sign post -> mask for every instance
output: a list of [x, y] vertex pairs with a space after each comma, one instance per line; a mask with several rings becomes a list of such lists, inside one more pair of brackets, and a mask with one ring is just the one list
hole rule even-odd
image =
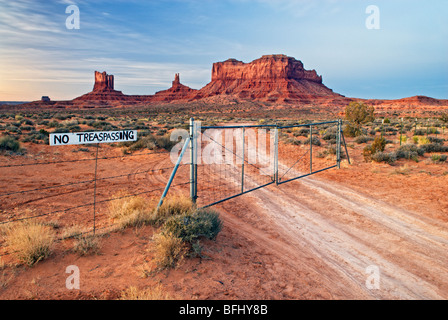
[[49, 137], [49, 142], [50, 146], [76, 145], [85, 144], [96, 144], [95, 172], [94, 175], [94, 192], [93, 215], [93, 233], [95, 236], [96, 224], [96, 192], [97, 170], [97, 165], [99, 146], [100, 143], [113, 143], [120, 142], [137, 141], [137, 130], [121, 130], [117, 131], [89, 132], [67, 133], [51, 133]]

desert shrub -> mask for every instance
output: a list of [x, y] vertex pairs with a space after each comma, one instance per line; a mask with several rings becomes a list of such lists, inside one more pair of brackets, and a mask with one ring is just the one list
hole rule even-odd
[[170, 294], [166, 292], [160, 284], [159, 285], [148, 287], [144, 289], [139, 289], [136, 287], [132, 286], [123, 291], [121, 294], [120, 300], [171, 300], [174, 298]]
[[0, 151], [16, 152], [20, 152], [21, 148], [20, 146], [20, 142], [18, 141], [14, 138], [10, 136], [2, 136], [4, 137], [0, 137]]
[[418, 157], [423, 155], [424, 154], [424, 150], [416, 145], [414, 144], [406, 144], [399, 147], [396, 152], [396, 155], [398, 159], [402, 158], [407, 159], [418, 160]]
[[181, 196], [175, 196], [166, 198], [162, 204], [159, 209], [154, 212], [153, 221], [154, 224], [159, 225], [165, 222], [169, 218], [173, 216], [188, 214], [192, 213], [194, 211], [194, 207], [193, 203], [189, 197], [184, 196], [180, 195]]
[[337, 133], [335, 132], [329, 132], [327, 131], [322, 137], [322, 139], [327, 141], [332, 140], [336, 140], [337, 138]]
[[214, 239], [221, 230], [222, 226], [222, 223], [217, 212], [211, 209], [201, 209], [194, 212], [171, 217], [166, 222], [162, 228], [163, 233], [171, 234], [187, 242], [192, 243], [199, 238], [204, 237], [208, 239]]
[[435, 143], [442, 144], [444, 143], [444, 139], [439, 138], [430, 136], [429, 135], [428, 139], [430, 143]]
[[373, 140], [373, 138], [363, 135], [356, 137], [354, 141], [359, 144], [366, 143]]
[[125, 153], [136, 151], [141, 149], [145, 149], [153, 150], [159, 148], [161, 148], [169, 151], [174, 145], [178, 143], [177, 141], [171, 141], [169, 134], [162, 136], [155, 136], [148, 134], [134, 142], [129, 142], [121, 144], [126, 148], [122, 151]]
[[188, 248], [186, 243], [180, 238], [172, 234], [166, 232], [155, 234], [153, 237], [154, 246], [153, 250], [154, 254], [153, 259], [158, 268], [162, 270], [170, 268], [174, 268], [182, 262], [188, 252]]
[[421, 145], [421, 147], [424, 151], [425, 153], [440, 152], [448, 152], [448, 146], [440, 145], [442, 144], [432, 143], [429, 143]]
[[129, 196], [123, 193], [119, 193], [114, 197], [117, 199], [110, 202], [108, 214], [117, 224], [120, 229], [124, 229], [128, 227], [141, 226], [152, 223], [154, 216], [154, 202], [150, 201], [138, 196]]
[[417, 129], [415, 130], [414, 131], [414, 136], [421, 136], [426, 135], [427, 131], [423, 129]]
[[371, 159], [376, 162], [385, 162], [389, 164], [390, 164], [394, 163], [397, 159], [397, 156], [395, 152], [388, 153], [380, 151], [372, 155], [371, 154]]
[[300, 136], [308, 137], [307, 136], [309, 135], [310, 131], [310, 129], [306, 127], [303, 127], [299, 129], [294, 132], [293, 134], [295, 137]]
[[287, 138], [283, 141], [287, 144], [298, 145], [302, 144], [301, 143], [301, 141], [295, 138]]
[[[315, 136], [313, 136], [311, 141], [312, 145], [321, 146], [321, 142], [319, 138]], [[303, 142], [306, 146], [306, 144], [310, 144], [310, 138], [308, 138]]]
[[368, 106], [361, 102], [355, 102], [353, 101], [346, 107], [345, 112], [345, 118], [348, 122], [344, 129], [344, 133], [348, 136], [353, 137], [358, 136], [362, 134], [362, 125], [366, 123], [371, 122], [375, 119], [374, 112], [374, 106]]
[[363, 156], [366, 162], [370, 161], [372, 160], [372, 156], [378, 152], [383, 152], [385, 148], [386, 144], [386, 139], [382, 137], [378, 136], [379, 137], [376, 137], [371, 145], [367, 145], [363, 150]]
[[448, 156], [446, 155], [436, 154], [432, 154], [431, 156], [431, 160], [436, 163], [439, 162], [445, 162], [447, 160]]
[[6, 230], [6, 244], [21, 263], [31, 266], [46, 258], [51, 254], [55, 236], [53, 229], [49, 226], [48, 226], [34, 222], [19, 222]]
[[85, 256], [94, 254], [98, 254], [100, 249], [100, 238], [99, 236], [91, 235], [78, 235], [75, 239], [75, 241], [73, 245], [73, 251], [78, 254], [82, 256]]

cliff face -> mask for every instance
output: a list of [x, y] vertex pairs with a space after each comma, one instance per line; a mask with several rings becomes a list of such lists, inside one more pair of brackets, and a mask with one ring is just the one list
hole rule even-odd
[[288, 101], [300, 99], [335, 98], [341, 96], [325, 86], [322, 82], [322, 77], [317, 74], [315, 70], [308, 70], [304, 69], [302, 62], [290, 57], [283, 55], [266, 55], [249, 63], [245, 63], [234, 59], [230, 59], [223, 62], [218, 62], [213, 64], [211, 82], [197, 92], [195, 98], [201, 98], [221, 94], [232, 95], [244, 99], [253, 99], [269, 101]]
[[92, 91], [79, 97], [73, 100], [78, 101], [125, 101], [129, 100], [128, 96], [124, 95], [121, 91], [114, 90], [114, 75], [109, 75], [105, 72], [101, 73], [95, 70], [94, 75], [94, 87]]
[[306, 80], [318, 83], [322, 83], [322, 77], [317, 75], [316, 70], [305, 70], [301, 61], [295, 59], [284, 55], [266, 55], [249, 63], [245, 63], [234, 59], [230, 59], [223, 62], [218, 62], [213, 64], [212, 73], [212, 82], [222, 80], [222, 81], [243, 80], [276, 80], [283, 79]]
[[95, 92], [102, 91], [113, 91], [114, 89], [114, 77], [113, 75], [109, 75], [105, 72], [101, 73], [97, 71], [96, 70], [94, 74], [95, 80], [93, 91]]

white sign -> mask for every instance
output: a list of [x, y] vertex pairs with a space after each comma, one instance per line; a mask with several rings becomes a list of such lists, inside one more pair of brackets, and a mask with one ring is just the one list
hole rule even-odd
[[88, 144], [95, 143], [113, 143], [118, 142], [137, 141], [137, 130], [121, 130], [119, 131], [97, 132], [90, 132], [68, 133], [52, 133], [49, 138], [51, 146], [66, 145]]

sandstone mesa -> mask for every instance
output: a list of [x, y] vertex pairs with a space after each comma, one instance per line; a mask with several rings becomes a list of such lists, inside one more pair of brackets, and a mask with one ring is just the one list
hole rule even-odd
[[251, 62], [247, 63], [234, 59], [213, 63], [210, 82], [200, 89], [193, 89], [181, 83], [179, 73], [176, 73], [169, 89], [159, 91], [152, 95], [127, 95], [115, 89], [115, 77], [104, 72], [94, 71], [94, 86], [92, 91], [69, 101], [36, 101], [24, 105], [57, 107], [61, 108], [70, 107], [95, 108], [158, 103], [185, 103], [199, 101], [205, 103], [212, 103], [234, 101], [242, 102], [247, 101], [275, 104], [281, 106], [318, 106], [326, 108], [340, 109], [352, 101], [364, 101], [383, 109], [388, 110], [404, 108], [416, 108], [429, 106], [431, 110], [436, 111], [441, 107], [448, 107], [448, 99], [435, 99], [423, 96], [417, 96], [393, 100], [349, 98], [335, 92], [323, 84], [322, 76], [317, 74], [316, 70], [306, 70], [300, 60], [281, 54], [265, 55]]

